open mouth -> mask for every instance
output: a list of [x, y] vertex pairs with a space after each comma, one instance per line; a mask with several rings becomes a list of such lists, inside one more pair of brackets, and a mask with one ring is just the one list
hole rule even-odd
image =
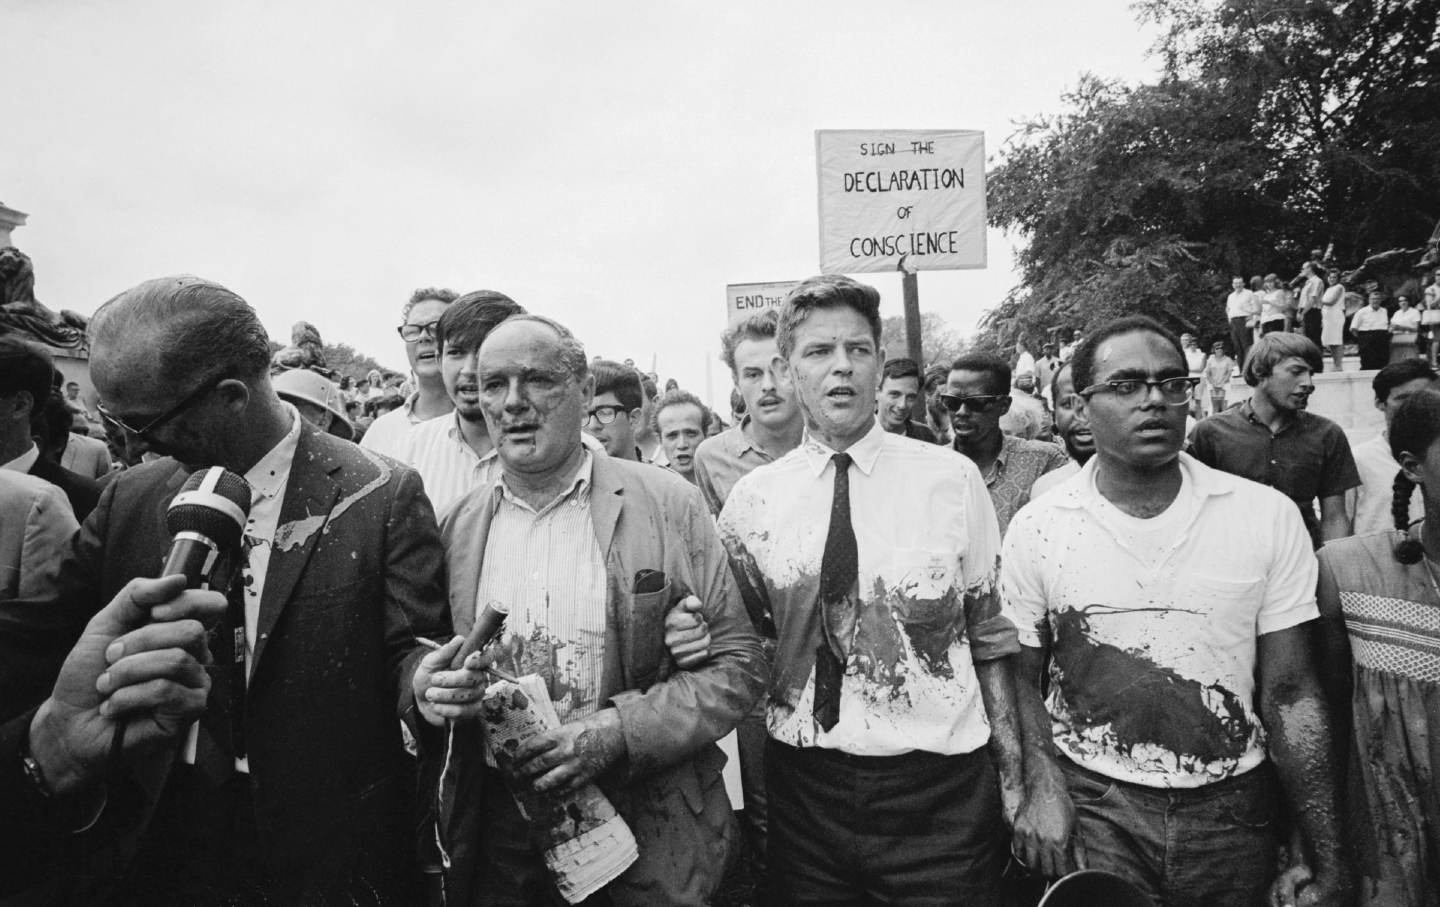
[[1143, 422], [1138, 426], [1137, 430], [1142, 432], [1157, 431], [1169, 432], [1171, 428], [1170, 424], [1164, 420], [1158, 419], [1151, 419]]
[[856, 395], [855, 388], [847, 386], [841, 386], [832, 389], [826, 392], [825, 396], [830, 399], [837, 402], [848, 402], [854, 399]]

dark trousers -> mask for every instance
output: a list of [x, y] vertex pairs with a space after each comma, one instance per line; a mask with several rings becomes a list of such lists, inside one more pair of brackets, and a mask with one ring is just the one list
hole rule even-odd
[[1323, 351], [1325, 347], [1321, 344], [1322, 328], [1322, 313], [1318, 307], [1313, 307], [1303, 312], [1301, 317], [1304, 336]]
[[888, 905], [998, 907], [1002, 902], [999, 890], [1007, 856], [1008, 832], [1003, 823], [997, 777], [987, 749], [949, 757], [919, 751], [895, 757], [861, 757], [818, 748], [794, 748], [770, 739], [765, 755], [769, 806], [770, 878], [781, 903], [824, 905]]
[[1261, 332], [1262, 336], [1270, 333], [1281, 332], [1285, 331], [1285, 323], [1283, 319], [1264, 322], [1261, 325]]
[[1390, 333], [1386, 330], [1357, 331], [1355, 335], [1359, 351], [1361, 370], [1372, 370], [1382, 368], [1388, 364], [1390, 353]]
[[1278, 789], [1269, 763], [1242, 775], [1195, 789], [1162, 789], [1116, 781], [1061, 760], [1077, 815], [1077, 832], [1091, 868], [1110, 871], [1128, 879], [1165, 907], [1260, 907], [1267, 903], [1266, 893], [1275, 876], [1279, 842]]
[[1229, 318], [1230, 330], [1236, 361], [1242, 368], [1249, 350], [1253, 344], [1253, 333], [1245, 316]]
[[[566, 903], [544, 867], [542, 846], [531, 831], [530, 823], [523, 818], [500, 773], [487, 767], [482, 784], [480, 813], [485, 819], [485, 832], [480, 839], [480, 862], [475, 876], [484, 882], [478, 885], [470, 907], [566, 907]], [[584, 907], [605, 907], [612, 902], [604, 889], [581, 902]]]

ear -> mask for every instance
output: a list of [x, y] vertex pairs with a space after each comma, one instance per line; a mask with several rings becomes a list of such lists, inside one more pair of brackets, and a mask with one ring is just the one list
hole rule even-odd
[[1013, 402], [1013, 397], [1006, 395], [999, 407], [999, 415], [1003, 416], [1009, 412]]
[[588, 373], [581, 386], [582, 400], [582, 409], [587, 410], [592, 406], [596, 383], [596, 379], [593, 373]]
[[793, 386], [793, 378], [789, 361], [778, 353], [772, 360], [772, 367], [778, 381], [782, 381], [788, 386]]
[[1398, 459], [1398, 463], [1402, 472], [1408, 480], [1417, 485], [1423, 484], [1420, 470], [1421, 466], [1420, 459], [1408, 451], [1402, 451]]
[[241, 379], [225, 379], [217, 385], [216, 392], [224, 402], [225, 406], [238, 414], [246, 408], [252, 391]]

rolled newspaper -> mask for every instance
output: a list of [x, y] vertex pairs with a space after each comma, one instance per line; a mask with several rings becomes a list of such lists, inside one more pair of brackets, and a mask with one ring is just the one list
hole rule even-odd
[[[631, 830], [599, 788], [592, 783], [569, 795], [557, 796], [536, 793], [528, 784], [509, 784], [521, 812], [530, 823], [544, 845], [544, 862], [561, 895], [572, 905], [586, 899], [622, 874], [638, 858], [638, 849]], [[561, 726], [542, 677], [529, 673], [516, 681], [500, 680], [487, 688], [483, 700], [483, 716], [491, 752], [507, 779], [514, 751], [530, 736]]]

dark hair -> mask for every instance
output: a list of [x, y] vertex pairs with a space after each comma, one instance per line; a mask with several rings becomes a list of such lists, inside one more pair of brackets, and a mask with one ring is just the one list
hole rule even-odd
[[941, 363], [928, 367], [924, 373], [923, 386], [924, 393], [928, 394], [940, 385], [944, 384], [948, 380], [949, 368]]
[[416, 289], [411, 295], [409, 299], [402, 309], [402, 322], [406, 321], [412, 309], [422, 301], [435, 300], [449, 304], [454, 302], [460, 297], [456, 291], [450, 289], [433, 287]]
[[443, 350], [448, 340], [450, 344], [464, 350], [477, 350], [492, 330], [500, 323], [513, 315], [525, 313], [524, 308], [507, 296], [495, 291], [481, 290], [465, 294], [449, 305], [439, 318], [434, 332], [437, 348]]
[[1274, 367], [1287, 358], [1297, 357], [1303, 359], [1313, 372], [1323, 371], [1323, 356], [1318, 346], [1303, 335], [1276, 331], [1262, 336], [1256, 341], [1247, 355], [1243, 369], [1243, 377], [1249, 386], [1254, 387], [1273, 374]]
[[749, 316], [730, 327], [722, 334], [722, 360], [735, 378], [735, 351], [740, 343], [749, 340], [761, 341], [775, 338], [778, 330], [779, 318], [779, 311], [772, 308]]
[[1187, 362], [1183, 348], [1175, 334], [1153, 319], [1143, 315], [1131, 315], [1111, 320], [1102, 324], [1076, 348], [1072, 358], [1072, 377], [1077, 390], [1089, 387], [1095, 383], [1095, 352], [1104, 341], [1114, 337], [1130, 333], [1145, 332], [1154, 334], [1168, 343], [1175, 351], [1182, 365]]
[[[1409, 453], [1412, 457], [1423, 458], [1433, 443], [1440, 438], [1440, 392], [1426, 390], [1411, 396], [1402, 403], [1390, 425], [1388, 437], [1392, 455], [1398, 463], [1402, 454]], [[1422, 544], [1406, 532], [1409, 525], [1409, 504], [1415, 485], [1402, 471], [1397, 472], [1392, 489], [1392, 512], [1395, 528], [1405, 534], [1394, 546], [1394, 556], [1400, 563], [1411, 564], [1419, 562], [1424, 553]]]
[[634, 368], [609, 360], [593, 360], [589, 365], [590, 372], [595, 376], [596, 382], [594, 392], [595, 396], [612, 393], [627, 413], [639, 408], [644, 404], [643, 391], [639, 374]]
[[1416, 357], [1389, 364], [1380, 369], [1372, 381], [1372, 387], [1377, 401], [1385, 403], [1393, 389], [1414, 380], [1423, 379], [1434, 381], [1440, 378], [1440, 374], [1423, 358]]
[[919, 385], [921, 378], [920, 366], [914, 360], [904, 357], [898, 357], [886, 360], [882, 370], [882, 382], [886, 379], [898, 379], [914, 377]]
[[737, 388], [732, 388], [730, 396], [730, 401], [731, 413], [738, 415], [743, 416], [746, 410], [746, 406], [744, 398]]
[[58, 464], [69, 442], [69, 437], [73, 423], [73, 414], [60, 392], [51, 392], [42, 398], [39, 406], [31, 411], [31, 434], [38, 438], [42, 456]]
[[870, 326], [873, 339], [878, 349], [881, 335], [880, 294], [875, 288], [842, 275], [821, 275], [804, 280], [789, 292], [781, 306], [777, 334], [778, 354], [788, 359], [794, 348], [794, 332], [815, 310], [846, 307], [860, 314]]
[[1012, 370], [1008, 363], [996, 355], [985, 353], [971, 353], [960, 356], [950, 364], [950, 372], [961, 370], [989, 374], [990, 383], [986, 390], [993, 394], [1007, 394], [1010, 388]]
[[157, 336], [148, 352], [158, 366], [160, 379], [174, 387], [190, 387], [202, 376], [229, 375], [248, 381], [268, 374], [271, 363], [269, 339], [254, 309], [239, 295], [217, 283], [190, 275], [178, 275], [149, 280], [121, 293], [104, 303], [93, 315], [88, 330], [92, 350], [110, 340], [132, 348], [138, 339], [136, 329], [155, 328]]
[[20, 392], [29, 394], [31, 401], [31, 415], [32, 421], [42, 408], [52, 389], [52, 376], [55, 371], [50, 354], [41, 348], [12, 336], [0, 336], [0, 395], [13, 395]]
[[1054, 373], [1051, 378], [1050, 392], [1052, 404], [1058, 405], [1058, 381], [1062, 374], [1069, 370], [1072, 372], [1072, 385], [1073, 383], [1073, 358], [1072, 361], [1063, 363]]
[[693, 393], [680, 389], [668, 390], [657, 399], [651, 414], [651, 428], [658, 435], [660, 431], [658, 423], [658, 417], [663, 410], [672, 406], [687, 404], [696, 406], [702, 414], [701, 425], [702, 434], [709, 431], [712, 415], [710, 410]]
[[652, 401], [657, 398], [658, 390], [654, 379], [647, 374], [641, 373], [641, 385], [646, 401]]

